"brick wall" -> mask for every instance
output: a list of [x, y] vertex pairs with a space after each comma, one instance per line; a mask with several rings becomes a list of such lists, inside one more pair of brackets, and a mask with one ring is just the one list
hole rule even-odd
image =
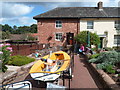
[[35, 52], [35, 50], [39, 50], [43, 49], [43, 48], [42, 44], [30, 44], [26, 45], [28, 44], [24, 45], [18, 44], [20, 45], [11, 45], [12, 49], [13, 49], [12, 56], [15, 55], [28, 55]]
[[[67, 35], [65, 34], [69, 32], [74, 33], [75, 36], [78, 32], [79, 34], [79, 19], [41, 19], [39, 20], [38, 21], [38, 31], [39, 35], [38, 33], [39, 37], [39, 43], [46, 43], [55, 44], [55, 47], [57, 45], [61, 45], [64, 43], [61, 41], [55, 41], [55, 33], [58, 32], [63, 33], [64, 37], [65, 36]], [[62, 28], [57, 29], [55, 26], [55, 21], [57, 20], [61, 20], [62, 22]], [[46, 40], [50, 37], [48, 36], [52, 36], [52, 38], [50, 41]]]

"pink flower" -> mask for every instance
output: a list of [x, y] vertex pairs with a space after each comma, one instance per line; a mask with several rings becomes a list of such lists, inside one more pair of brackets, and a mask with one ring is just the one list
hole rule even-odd
[[8, 43], [4, 44], [7, 46], [10, 46], [10, 44]]
[[0, 54], [3, 54], [2, 50], [1, 52], [0, 50]]
[[0, 47], [3, 47], [4, 45], [5, 44], [0, 44]]
[[11, 47], [7, 47], [6, 49], [11, 51], [13, 49]]
[[12, 50], [11, 48], [10, 52], [14, 51]]

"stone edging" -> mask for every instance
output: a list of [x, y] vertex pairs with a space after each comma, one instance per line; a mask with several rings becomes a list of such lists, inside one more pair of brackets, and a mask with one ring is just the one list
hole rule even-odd
[[32, 62], [26, 65], [22, 66], [18, 69], [15, 71], [13, 71], [3, 77], [3, 80], [1, 81], [3, 84], [7, 84], [14, 80], [17, 76], [25, 75], [29, 70], [31, 67], [36, 61]]
[[94, 72], [95, 70], [104, 81], [107, 87], [108, 86], [110, 89], [115, 90], [120, 90], [120, 88], [110, 76], [102, 70], [98, 69], [96, 69], [96, 64], [91, 63], [90, 67], [91, 65], [93, 70], [94, 68]]

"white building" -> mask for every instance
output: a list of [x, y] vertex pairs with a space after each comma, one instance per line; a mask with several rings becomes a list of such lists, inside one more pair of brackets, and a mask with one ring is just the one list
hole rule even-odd
[[101, 42], [101, 46], [99, 47], [116, 47], [118, 44], [120, 47], [120, 36], [117, 31], [118, 31], [120, 32], [118, 29], [118, 26], [117, 21], [119, 20], [112, 18], [94, 18], [96, 19], [92, 18], [94, 19], [81, 19], [80, 22], [80, 31], [82, 31], [86, 30], [97, 34], [98, 35], [99, 35]]

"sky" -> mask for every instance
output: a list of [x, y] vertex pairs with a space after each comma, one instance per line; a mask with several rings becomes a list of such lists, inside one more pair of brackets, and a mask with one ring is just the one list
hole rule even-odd
[[29, 0], [31, 1], [27, 0], [9, 0], [12, 2], [8, 2], [8, 0], [3, 0], [1, 1], [0, 2], [0, 24], [7, 24], [11, 26], [15, 26], [13, 25], [20, 26], [29, 26], [33, 24], [36, 24], [37, 22], [37, 21], [33, 19], [33, 15], [34, 16], [41, 14], [57, 7], [97, 7], [97, 3], [100, 1], [104, 2], [103, 3], [103, 6], [106, 7], [117, 7], [119, 6], [118, 2], [120, 1], [118, 0], [44, 0], [44, 3], [43, 0]]

